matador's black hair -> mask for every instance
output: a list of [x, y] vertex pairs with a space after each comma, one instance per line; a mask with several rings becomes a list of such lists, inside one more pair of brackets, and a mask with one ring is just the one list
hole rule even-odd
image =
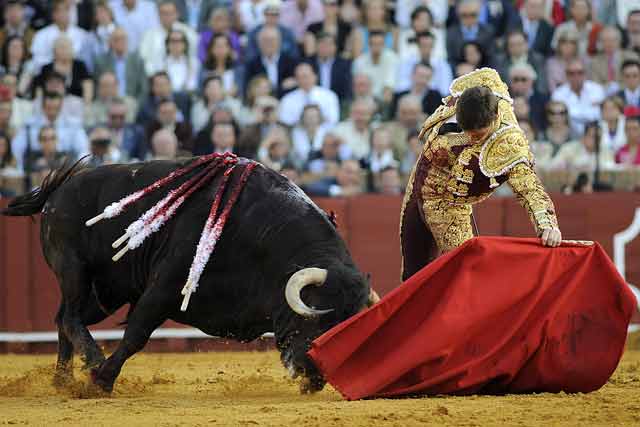
[[484, 128], [488, 126], [494, 121], [497, 116], [498, 110], [498, 99], [488, 87], [482, 86], [477, 86], [465, 90], [457, 101], [456, 110], [456, 118], [458, 123], [463, 130], [472, 130]]

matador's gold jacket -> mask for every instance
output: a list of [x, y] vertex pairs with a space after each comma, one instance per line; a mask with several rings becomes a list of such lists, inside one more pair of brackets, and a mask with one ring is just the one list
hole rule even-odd
[[[403, 280], [409, 277], [441, 253], [454, 249], [473, 236], [471, 221], [472, 205], [488, 198], [503, 182], [508, 182], [522, 205], [527, 211], [539, 236], [543, 229], [557, 227], [557, 221], [553, 204], [533, 170], [534, 159], [523, 131], [519, 128], [512, 107], [508, 89], [495, 70], [483, 68], [454, 80], [451, 86], [451, 95], [443, 100], [443, 104], [425, 121], [420, 136], [424, 143], [423, 151], [414, 168], [406, 190], [401, 218], [401, 236], [403, 259]], [[459, 129], [452, 131], [457, 125], [448, 125], [455, 116], [455, 102], [465, 89], [480, 85], [489, 87], [499, 99], [498, 118], [490, 135], [481, 143], [469, 140]]]

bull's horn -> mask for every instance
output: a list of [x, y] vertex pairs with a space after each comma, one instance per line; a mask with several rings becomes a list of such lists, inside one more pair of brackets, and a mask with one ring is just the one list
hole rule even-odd
[[312, 284], [316, 286], [322, 286], [326, 280], [328, 272], [326, 269], [314, 268], [305, 268], [293, 274], [286, 285], [285, 296], [288, 304], [293, 311], [305, 317], [314, 317], [331, 312], [334, 309], [318, 310], [308, 307], [302, 300], [300, 294], [302, 289], [306, 286]]

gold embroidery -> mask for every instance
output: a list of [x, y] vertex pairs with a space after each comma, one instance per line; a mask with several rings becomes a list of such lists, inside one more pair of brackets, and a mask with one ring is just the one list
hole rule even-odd
[[525, 162], [531, 164], [532, 158], [526, 138], [523, 133], [519, 128], [512, 126], [503, 126], [487, 140], [483, 146], [480, 155], [480, 166], [482, 173], [488, 177], [493, 177], [502, 175], [506, 173], [517, 164]]
[[478, 86], [485, 86], [492, 90], [496, 95], [511, 102], [508, 90], [508, 86], [502, 81], [496, 70], [489, 68], [482, 68], [457, 78], [450, 84], [450, 91], [453, 96], [460, 96], [466, 89]]
[[454, 249], [473, 237], [473, 235], [470, 218], [472, 208], [468, 205], [454, 205], [442, 200], [428, 200], [423, 203], [423, 209], [426, 221], [436, 241], [436, 243], [441, 253], [447, 252]]
[[517, 165], [509, 172], [508, 181], [521, 205], [526, 209], [539, 236], [545, 228], [557, 228], [558, 226], [554, 205], [552, 201], [545, 191], [543, 186], [535, 173], [529, 165], [522, 163]]

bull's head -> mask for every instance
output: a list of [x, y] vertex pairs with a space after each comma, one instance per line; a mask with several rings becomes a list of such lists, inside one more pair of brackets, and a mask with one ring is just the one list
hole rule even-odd
[[330, 328], [352, 316], [378, 300], [377, 294], [370, 289], [367, 281], [354, 267], [339, 265], [328, 269], [314, 268], [306, 268], [298, 271], [291, 276], [285, 288], [285, 296], [289, 311], [282, 314], [282, 320], [286, 319], [284, 328], [277, 332], [278, 346], [281, 351], [281, 358], [293, 378], [302, 376], [301, 392], [313, 392], [321, 390], [326, 382], [306, 354], [312, 341]]

